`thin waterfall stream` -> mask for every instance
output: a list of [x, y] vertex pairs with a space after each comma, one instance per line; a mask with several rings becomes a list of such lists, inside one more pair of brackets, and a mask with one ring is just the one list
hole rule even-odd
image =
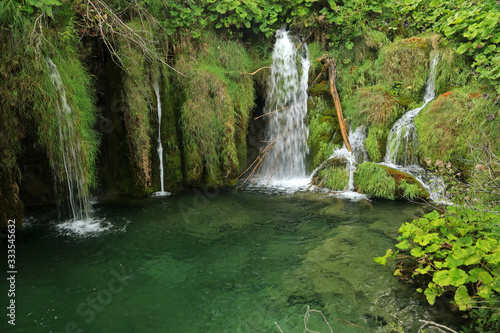
[[[89, 219], [89, 212], [88, 181], [82, 168], [82, 164], [80, 160], [82, 155], [81, 151], [82, 147], [76, 136], [74, 134], [76, 125], [73, 113], [66, 97], [66, 90], [56, 65], [50, 58], [46, 58], [46, 63], [49, 70], [51, 83], [52, 83], [58, 96], [58, 101], [55, 105], [58, 127], [60, 150], [63, 165], [58, 168], [55, 164], [52, 166], [56, 174], [57, 178], [65, 182], [68, 198], [68, 202], [71, 216], [74, 221]], [[59, 174], [61, 167], [65, 175]]]
[[435, 51], [431, 57], [429, 74], [424, 98], [424, 102], [422, 106], [407, 112], [399, 119], [395, 123], [391, 129], [387, 141], [387, 148], [384, 162], [388, 164], [399, 164], [405, 166], [418, 164], [416, 153], [417, 143], [417, 134], [414, 119], [418, 114], [429, 102], [435, 98], [435, 83], [437, 70], [437, 66], [439, 59], [439, 54]]
[[429, 193], [432, 201], [436, 202], [449, 203], [445, 196], [445, 185], [443, 180], [439, 177], [431, 174], [419, 165], [417, 156], [418, 138], [414, 121], [415, 118], [426, 105], [435, 98], [435, 83], [439, 58], [439, 53], [433, 52], [430, 59], [429, 72], [423, 106], [409, 111], [396, 121], [391, 130], [387, 142], [387, 149], [383, 164], [395, 169], [405, 172], [415, 177]]
[[157, 100], [158, 125], [158, 147], [157, 149], [159, 161], [160, 185], [160, 191], [153, 194], [157, 196], [162, 196], [169, 195], [169, 192], [165, 192], [164, 187], [164, 177], [163, 154], [163, 149], [161, 139], [161, 123], [162, 115], [161, 100], [161, 96], [159, 90], [159, 86], [156, 81], [153, 86]]

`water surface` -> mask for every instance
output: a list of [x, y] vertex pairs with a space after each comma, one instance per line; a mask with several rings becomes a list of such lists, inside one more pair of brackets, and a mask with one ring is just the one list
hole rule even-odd
[[[371, 257], [382, 255], [395, 244], [399, 225], [423, 214], [423, 208], [417, 205], [385, 201], [371, 202], [364, 200], [356, 202], [336, 198], [324, 193], [299, 192], [294, 194], [266, 193], [256, 190], [222, 193], [201, 190], [194, 193], [94, 205], [94, 215], [101, 224], [86, 231], [80, 227], [77, 233], [55, 221], [53, 214], [38, 215], [28, 220], [26, 227], [17, 233], [17, 313], [15, 330], [2, 320], [0, 327], [1, 332], [127, 332], [279, 332], [276, 321], [285, 333], [304, 332], [303, 318], [308, 306], [323, 311], [335, 332], [370, 332], [389, 331], [391, 322], [401, 323], [407, 332], [416, 332], [419, 326], [418, 319], [432, 320], [450, 325], [445, 307], [430, 307], [414, 289], [391, 276], [391, 269], [374, 263]], [[311, 329], [329, 332], [316, 315], [310, 321]], [[2, 291], [7, 285], [2, 280]]]

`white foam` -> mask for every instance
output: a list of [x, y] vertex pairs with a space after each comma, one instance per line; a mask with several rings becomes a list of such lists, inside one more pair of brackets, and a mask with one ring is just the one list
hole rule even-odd
[[151, 195], [152, 197], [161, 196], [168, 196], [172, 194], [171, 192], [161, 191], [157, 192], [155, 192]]
[[97, 235], [112, 228], [112, 224], [104, 219], [92, 218], [77, 220], [70, 220], [63, 223], [57, 225], [56, 228], [60, 231], [65, 235], [76, 236], [82, 236], [86, 237], [93, 236]]

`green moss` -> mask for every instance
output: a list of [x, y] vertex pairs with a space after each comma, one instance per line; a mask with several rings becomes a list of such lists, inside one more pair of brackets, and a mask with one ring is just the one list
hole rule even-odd
[[413, 200], [420, 198], [429, 199], [429, 194], [417, 180], [412, 176], [406, 173], [381, 165], [375, 164], [370, 162], [366, 162], [359, 165], [354, 175], [355, 186], [362, 192], [374, 197], [379, 197], [393, 200], [397, 198], [403, 198]]
[[377, 163], [382, 162], [385, 156], [387, 139], [389, 131], [387, 129], [373, 126], [368, 129], [367, 136], [364, 143], [370, 160]]
[[362, 125], [369, 126], [374, 125], [383, 128], [390, 128], [396, 119], [402, 115], [404, 111], [397, 99], [392, 96], [391, 93], [380, 86], [374, 86], [365, 88], [359, 90], [350, 102], [346, 105], [345, 112], [346, 117], [350, 120], [352, 125], [355, 127]]
[[254, 103], [254, 92], [252, 78], [244, 73], [250, 72], [252, 63], [248, 54], [242, 46], [236, 42], [224, 40], [212, 33], [208, 33], [205, 37], [196, 44], [188, 43], [177, 61], [177, 65], [180, 70], [188, 74], [189, 79], [180, 79], [179, 83], [185, 92], [185, 100], [181, 108], [181, 123], [184, 152], [184, 168], [187, 182], [191, 185], [210, 185], [214, 186], [225, 184], [238, 177], [239, 173], [246, 165], [246, 137], [249, 115]]
[[432, 37], [413, 37], [396, 41], [385, 47], [381, 51], [378, 59], [375, 64], [377, 73], [377, 81], [392, 91], [394, 95], [411, 99], [415, 101], [419, 101], [423, 93], [428, 73], [429, 58], [431, 47]]
[[355, 185], [360, 192], [370, 195], [370, 196], [384, 198], [394, 200], [396, 197], [395, 193], [396, 191], [396, 182], [394, 178], [390, 176], [382, 166], [370, 162], [366, 162], [359, 165], [354, 175], [354, 179]]
[[335, 111], [322, 97], [316, 97], [313, 104], [309, 108], [309, 134], [308, 141], [311, 164], [311, 169], [315, 169], [332, 154], [333, 149], [341, 144], [342, 139], [338, 122]]
[[417, 115], [415, 122], [419, 140], [418, 152], [422, 162], [426, 157], [435, 160], [440, 159], [446, 162], [451, 162], [456, 166], [465, 168], [464, 160], [472, 159], [470, 145], [476, 140], [482, 138], [483, 133], [490, 139], [492, 150], [498, 155], [500, 151], [499, 114], [497, 101], [499, 97], [491, 87], [476, 81], [468, 85], [443, 94], [439, 96]]

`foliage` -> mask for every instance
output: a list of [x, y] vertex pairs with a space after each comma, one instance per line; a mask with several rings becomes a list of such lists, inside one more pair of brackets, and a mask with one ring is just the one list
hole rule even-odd
[[[498, 226], [500, 219], [498, 214], [484, 212], [463, 208], [448, 206], [444, 215], [434, 211], [417, 220], [402, 225], [399, 231], [401, 234], [397, 248], [410, 254], [414, 261], [411, 267], [401, 265], [397, 267], [394, 275], [399, 276], [410, 274], [421, 282], [424, 287], [417, 290], [424, 293], [430, 304], [434, 304], [437, 297], [446, 294], [452, 295], [456, 306], [462, 311], [474, 308], [488, 308], [482, 304], [496, 301], [500, 293], [500, 230]], [[385, 256], [374, 258], [377, 263], [386, 264], [388, 259], [399, 258], [399, 251], [388, 250]]]
[[393, 200], [397, 197], [395, 196], [396, 188], [396, 182], [394, 178], [390, 176], [382, 166], [370, 162], [366, 162], [359, 165], [354, 175], [355, 186], [363, 193], [365, 193], [374, 197], [379, 197]]
[[342, 139], [339, 132], [339, 128], [336, 113], [332, 108], [328, 106], [326, 101], [321, 97], [316, 97], [315, 100], [314, 106], [309, 108], [309, 115], [310, 119], [309, 124], [309, 129], [308, 144], [310, 149], [311, 169], [315, 169], [332, 154], [333, 148], [340, 143]]
[[386, 151], [386, 144], [388, 136], [388, 130], [377, 126], [371, 126], [368, 130], [367, 136], [364, 143], [366, 149], [369, 157], [370, 157], [371, 161], [378, 163], [383, 161]]
[[398, 3], [396, 7], [411, 18], [412, 24], [421, 30], [432, 29], [437, 32], [442, 33], [454, 43], [457, 53], [468, 55], [474, 59], [473, 66], [479, 73], [481, 78], [487, 79], [495, 86], [498, 93], [500, 93], [500, 51], [499, 47], [500, 41], [500, 13], [497, 0], [489, 0], [478, 2], [470, 0], [454, 0], [445, 2], [434, 0], [425, 0], [411, 1], [407, 0]]
[[445, 163], [450, 162], [464, 171], [464, 159], [470, 158], [470, 145], [471, 133], [477, 133], [480, 124], [483, 132], [490, 138], [494, 153], [499, 154], [500, 150], [499, 134], [496, 116], [498, 112], [498, 102], [499, 96], [487, 86], [476, 80], [463, 87], [456, 88], [439, 96], [418, 114], [415, 119], [419, 142], [418, 152], [422, 159], [429, 158], [435, 161], [441, 158]]
[[[118, 45], [120, 52], [123, 56], [122, 66], [125, 70], [122, 77], [123, 91], [121, 98], [124, 106], [124, 122], [127, 133], [127, 139], [130, 153], [129, 157], [134, 174], [135, 182], [139, 191], [144, 191], [151, 186], [151, 143], [152, 129], [150, 123], [150, 103], [152, 94], [148, 87], [152, 86], [147, 74], [148, 64], [142, 53], [135, 47], [131, 47], [126, 42]], [[131, 24], [132, 28], [138, 25]]]
[[[376, 71], [378, 75], [377, 82], [385, 87], [393, 97], [395, 96], [406, 105], [411, 104], [411, 102], [419, 102], [425, 86], [429, 65], [429, 56], [431, 48], [431, 37], [413, 37], [396, 41], [383, 48], [378, 59], [375, 63]], [[408, 103], [404, 100], [410, 100]]]
[[354, 175], [355, 186], [362, 192], [375, 197], [379, 197], [393, 200], [397, 198], [405, 198], [410, 200], [414, 200], [420, 198], [428, 199], [429, 195], [418, 181], [412, 176], [403, 172], [381, 165], [369, 162], [366, 162], [359, 165]]
[[181, 110], [181, 124], [184, 150], [185, 172], [188, 183], [201, 185], [203, 180], [207, 183], [213, 185], [228, 183], [237, 178], [238, 174], [246, 164], [246, 133], [249, 114], [254, 102], [254, 92], [251, 77], [245, 74], [250, 70], [251, 60], [244, 48], [238, 43], [222, 39], [212, 34], [196, 43], [189, 44], [179, 58], [177, 64], [180, 69], [188, 74], [189, 80], [182, 80], [181, 85], [185, 90], [186, 98]]

